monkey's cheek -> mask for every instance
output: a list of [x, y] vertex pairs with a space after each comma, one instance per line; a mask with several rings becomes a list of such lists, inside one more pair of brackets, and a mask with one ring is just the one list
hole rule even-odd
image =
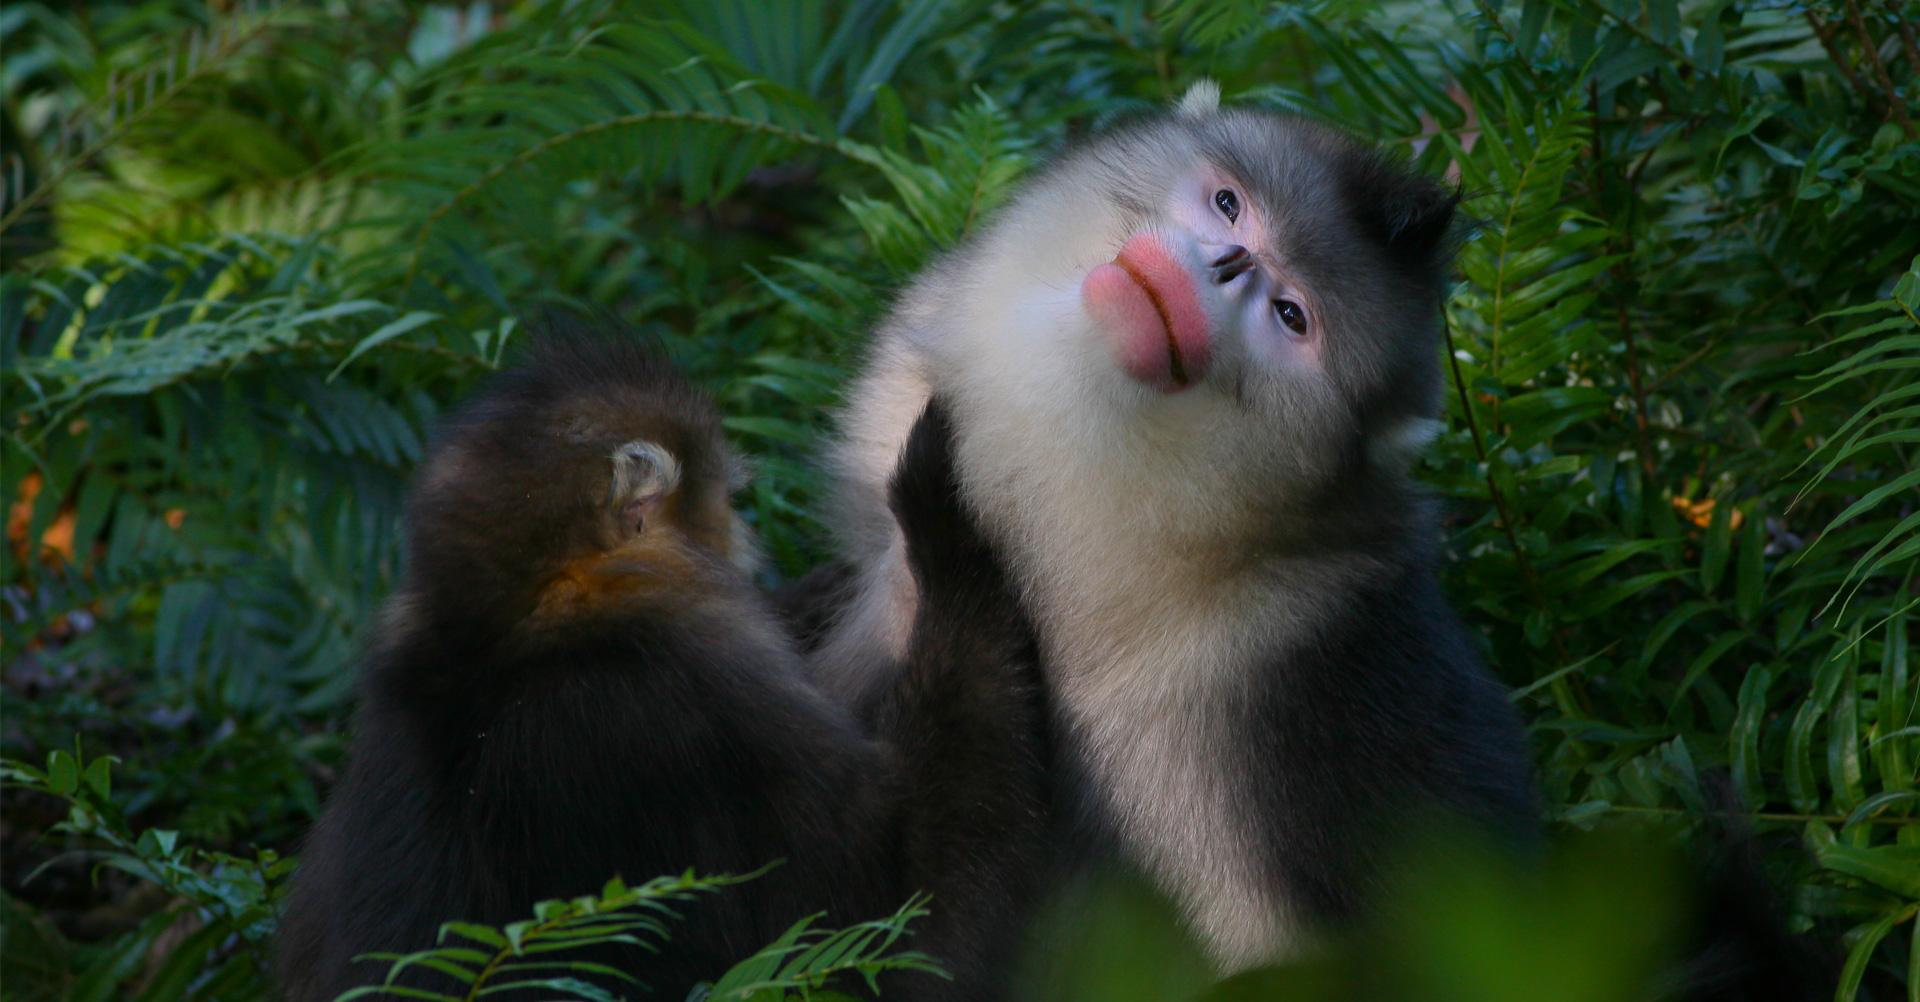
[[[1089, 317], [1107, 339], [1118, 363], [1130, 377], [1163, 393], [1174, 393], [1192, 386], [1205, 372], [1209, 346], [1205, 328], [1171, 331], [1163, 308], [1124, 267], [1111, 263], [1097, 266], [1089, 272], [1081, 284], [1081, 302]], [[1197, 327], [1176, 322], [1175, 327]]]

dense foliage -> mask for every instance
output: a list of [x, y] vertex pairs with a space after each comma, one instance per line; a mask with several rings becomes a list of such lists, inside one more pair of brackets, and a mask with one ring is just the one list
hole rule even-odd
[[[721, 402], [760, 474], [747, 508], [787, 575], [821, 555], [811, 450], [887, 289], [969, 230], [1048, 149], [1212, 76], [1233, 102], [1309, 115], [1388, 144], [1462, 182], [1477, 221], [1449, 307], [1449, 426], [1424, 468], [1449, 505], [1450, 590], [1529, 717], [1556, 833], [1665, 818], [1672, 833], [1740, 814], [1767, 840], [1799, 925], [1834, 953], [1838, 999], [1911, 999], [1920, 988], [1920, 668], [1912, 649], [1920, 536], [1920, 4], [1907, 0], [1526, 0], [1522, 3], [874, 0], [599, 0], [459, 5], [347, 0], [265, 6], [220, 0], [5, 6], [4, 209], [0, 209], [5, 651], [4, 950], [8, 999], [252, 999], [286, 857], [340, 764], [355, 640], [397, 572], [398, 495], [436, 415], [495, 366], [544, 307], [598, 307], [662, 337]], [[1508, 927], [1503, 990], [1435, 975], [1422, 998], [1539, 998], [1544, 977], [1576, 999], [1640, 997], [1607, 963], [1649, 925], [1559, 937], [1517, 920], [1537, 891], [1517, 891], [1433, 935]], [[602, 900], [550, 905], [541, 922], [635, 903], [619, 886]], [[1553, 909], [1608, 899], [1606, 889], [1552, 896]]]

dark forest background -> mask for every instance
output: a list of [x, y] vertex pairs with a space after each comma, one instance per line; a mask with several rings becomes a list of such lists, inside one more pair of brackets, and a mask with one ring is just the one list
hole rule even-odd
[[[1302, 3], [1090, 0], [590, 0], [492, 3], [144, 1], [0, 7], [5, 82], [0, 258], [4, 673], [3, 997], [21, 1002], [259, 998], [274, 905], [297, 842], [341, 765], [356, 642], [397, 571], [398, 499], [434, 419], [525, 338], [518, 318], [555, 306], [601, 308], [661, 337], [727, 411], [730, 431], [761, 472], [744, 503], [783, 576], [822, 557], [815, 446], [888, 290], [971, 228], [1059, 143], [1216, 78], [1230, 102], [1306, 115], [1378, 141], [1462, 183], [1477, 220], [1448, 307], [1449, 423], [1423, 474], [1448, 503], [1448, 587], [1529, 721], [1558, 847], [1546, 877], [1412, 864], [1392, 957], [1371, 998], [1647, 998], [1666, 930], [1684, 925], [1689, 886], [1660, 852], [1732, 825], [1755, 836], [1794, 925], [1829, 955], [1836, 1000], [1920, 998], [1920, 662], [1912, 651], [1920, 577], [1920, 4], [1895, 0], [1568, 0]], [[1087, 998], [1194, 998], [1200, 978], [1164, 916], [1117, 895], [1066, 978]], [[774, 952], [714, 997], [813, 996], [822, 953]], [[665, 885], [551, 911], [533, 935], [653, 912]], [[1353, 970], [1282, 971], [1296, 998], [1351, 997]], [[855, 967], [898, 947], [881, 931], [855, 945]]]

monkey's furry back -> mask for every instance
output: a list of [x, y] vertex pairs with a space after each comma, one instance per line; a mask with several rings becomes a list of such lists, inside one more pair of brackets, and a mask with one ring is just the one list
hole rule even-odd
[[570, 329], [544, 338], [518, 367], [494, 380], [447, 421], [418, 477], [408, 506], [409, 564], [403, 585], [386, 607], [360, 672], [360, 707], [346, 776], [308, 842], [280, 939], [279, 965], [293, 1000], [321, 1000], [379, 973], [383, 965], [350, 965], [358, 953], [429, 947], [440, 923], [456, 919], [498, 924], [524, 917], [535, 900], [592, 893], [617, 872], [635, 881], [674, 871], [747, 872], [780, 858], [806, 859], [718, 899], [691, 902], [666, 954], [625, 951], [612, 961], [667, 986], [709, 978], [804, 914], [826, 907], [836, 922], [863, 918], [899, 893], [887, 878], [894, 842], [884, 818], [888, 782], [855, 722], [806, 685], [797, 660], [742, 574], [719, 563], [664, 608], [591, 615], [547, 631], [523, 629], [542, 581], [579, 540], [593, 496], [554, 489], [576, 481], [566, 443], [591, 458], [594, 424], [635, 418], [655, 426], [690, 466], [689, 482], [726, 458], [716, 413], [654, 347]]

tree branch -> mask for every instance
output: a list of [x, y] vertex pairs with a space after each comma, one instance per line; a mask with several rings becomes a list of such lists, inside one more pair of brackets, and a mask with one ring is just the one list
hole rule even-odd
[[1849, 22], [1858, 36], [1864, 53], [1885, 96], [1888, 106], [1886, 114], [1897, 122], [1910, 139], [1920, 139], [1884, 63], [1879, 56], [1878, 47], [1868, 31], [1856, 0], [1846, 0]]

